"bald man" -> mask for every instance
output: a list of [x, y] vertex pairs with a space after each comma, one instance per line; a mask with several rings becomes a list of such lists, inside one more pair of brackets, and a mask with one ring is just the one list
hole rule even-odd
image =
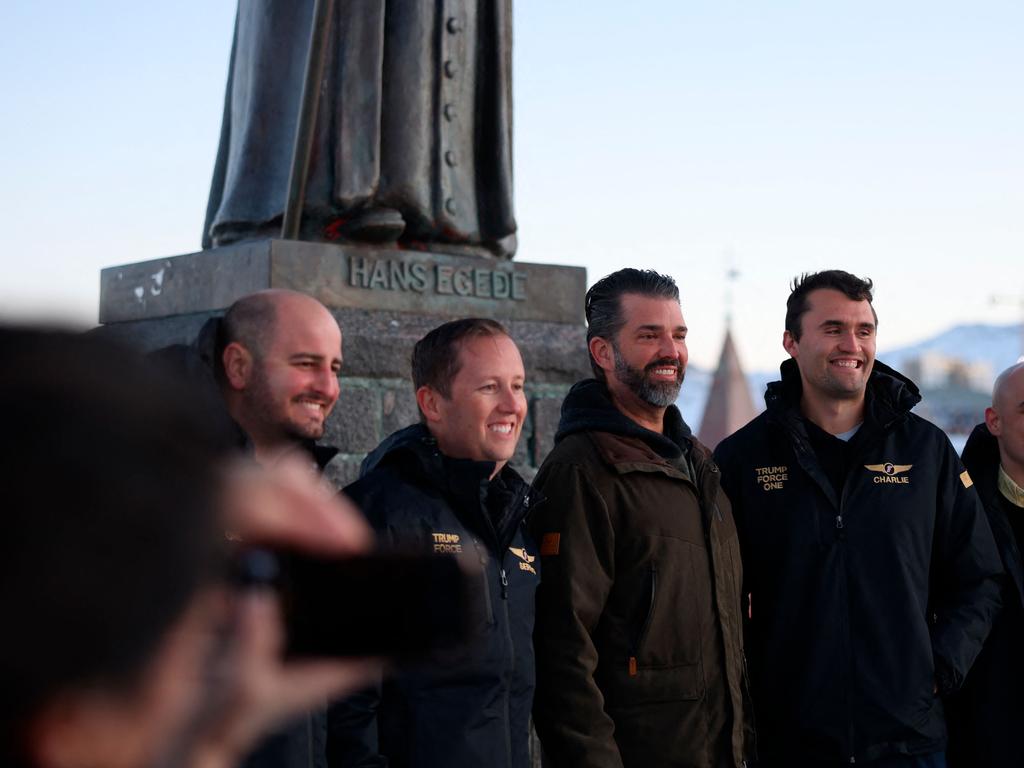
[[[207, 382], [208, 402], [204, 404], [210, 419], [222, 425], [219, 433], [226, 445], [254, 458], [261, 465], [270, 466], [287, 454], [299, 454], [323, 470], [338, 452], [336, 448], [316, 443], [324, 434], [325, 423], [339, 396], [338, 378], [342, 363], [342, 333], [332, 314], [317, 300], [298, 292], [276, 289], [251, 294], [236, 301], [222, 317], [209, 320], [192, 347], [178, 346], [159, 351], [158, 356], [190, 378]], [[269, 738], [244, 762], [243, 768], [318, 768], [325, 766], [326, 714], [318, 711]]]
[[314, 441], [323, 436], [325, 422], [339, 396], [338, 378], [342, 363], [342, 334], [336, 320], [320, 302], [304, 294], [283, 290], [269, 290], [244, 297], [231, 306], [223, 318], [220, 337], [219, 384], [229, 414], [251, 439], [256, 460], [263, 464], [272, 463], [283, 453], [305, 446], [318, 459]]
[[996, 379], [991, 406], [985, 410], [985, 422], [977, 426], [965, 446], [962, 459], [979, 491], [1007, 574], [1003, 589], [1003, 607], [962, 691], [948, 703], [950, 736], [949, 766], [978, 768], [1017, 767], [1024, 765], [1024, 735], [1019, 731], [1024, 719], [1024, 571], [1021, 554], [1024, 543], [1024, 363], [1018, 363], [1002, 372]]

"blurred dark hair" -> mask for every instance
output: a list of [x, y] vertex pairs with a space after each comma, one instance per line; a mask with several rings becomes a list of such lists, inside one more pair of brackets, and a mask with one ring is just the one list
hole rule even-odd
[[[808, 296], [813, 291], [821, 289], [837, 290], [850, 299], [856, 301], [866, 301], [871, 304], [873, 297], [872, 290], [873, 284], [870, 279], [862, 279], [842, 270], [828, 270], [814, 273], [803, 273], [791, 282], [791, 293], [787, 301], [785, 328], [797, 342], [802, 334], [801, 318], [809, 309]], [[878, 321], [877, 314], [872, 307], [876, 325]]]
[[446, 398], [451, 398], [451, 384], [460, 369], [460, 348], [464, 340], [474, 337], [509, 336], [508, 331], [502, 324], [494, 320], [485, 318], [465, 318], [445, 323], [432, 330], [416, 343], [413, 351], [411, 364], [414, 389], [418, 390], [421, 386], [429, 386], [439, 392]]
[[160, 373], [158, 366], [96, 339], [62, 332], [0, 327], [0, 357], [4, 362], [0, 398], [7, 410], [0, 436], [3, 460], [0, 476], [5, 498], [4, 533], [0, 540], [0, 602], [9, 621], [0, 636], [0, 759], [5, 765], [16, 761], [25, 724], [54, 694], [81, 686], [99, 685], [129, 689], [137, 681], [169, 629], [179, 619], [195, 592], [219, 571], [220, 553], [216, 507], [220, 486], [218, 460], [192, 390]]
[[[613, 342], [626, 321], [622, 313], [621, 298], [625, 293], [679, 301], [679, 289], [672, 277], [647, 269], [624, 268], [599, 280], [588, 290], [585, 300], [585, 312], [587, 323], [587, 342], [596, 337]], [[603, 380], [604, 373], [591, 356], [590, 361], [593, 372], [597, 378]]]

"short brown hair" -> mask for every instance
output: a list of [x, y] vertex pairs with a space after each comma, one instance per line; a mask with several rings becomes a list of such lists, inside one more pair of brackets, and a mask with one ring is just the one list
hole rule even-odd
[[451, 384], [460, 369], [460, 350], [463, 340], [472, 337], [490, 337], [500, 335], [509, 336], [507, 329], [499, 322], [486, 318], [465, 318], [446, 323], [432, 330], [415, 345], [411, 362], [413, 383], [416, 390], [423, 386], [429, 386], [446, 398], [451, 396]]

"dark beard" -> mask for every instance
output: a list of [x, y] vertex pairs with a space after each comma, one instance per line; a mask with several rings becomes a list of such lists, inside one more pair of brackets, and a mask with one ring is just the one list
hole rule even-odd
[[630, 366], [620, 355], [617, 349], [613, 345], [613, 352], [615, 363], [615, 373], [620, 382], [624, 384], [639, 398], [650, 405], [657, 407], [666, 407], [676, 402], [685, 375], [685, 371], [680, 371], [678, 380], [674, 382], [654, 382], [647, 378], [648, 371], [661, 367], [671, 366], [679, 370], [678, 360], [668, 358], [659, 360], [646, 366], [643, 370]]

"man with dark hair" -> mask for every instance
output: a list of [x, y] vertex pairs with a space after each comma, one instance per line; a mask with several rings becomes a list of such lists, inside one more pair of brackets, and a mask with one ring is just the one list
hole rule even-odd
[[781, 365], [782, 380], [767, 386], [766, 411], [719, 445], [715, 454], [737, 520], [744, 557], [748, 652], [757, 714], [759, 758], [765, 766], [836, 766], [840, 764], [938, 768], [945, 765], [946, 730], [940, 696], [961, 686], [999, 607], [999, 558], [976, 492], [947, 438], [937, 427], [909, 412], [921, 398], [913, 382], [875, 360], [876, 321], [870, 282], [836, 269], [797, 278], [789, 301], [783, 345], [791, 358]]
[[386, 679], [381, 687], [333, 706], [329, 712], [328, 761], [331, 766], [392, 766], [404, 768], [528, 768], [528, 724], [535, 680], [531, 637], [539, 567], [535, 549], [522, 524], [530, 502], [528, 485], [506, 464], [513, 455], [526, 417], [525, 374], [519, 351], [503, 326], [491, 320], [466, 319], [445, 323], [416, 343], [412, 358], [413, 379], [422, 422], [392, 434], [364, 460], [361, 479], [344, 489], [365, 511], [383, 546], [462, 555], [481, 571], [466, 646], [433, 664]]
[[225, 529], [250, 542], [283, 543], [336, 555], [368, 550], [371, 534], [354, 509], [309, 484], [308, 471], [292, 468], [290, 479], [247, 470], [243, 482], [217, 447], [197, 392], [147, 362], [98, 340], [61, 332], [0, 328], [0, 357], [5, 361], [0, 400], [13, 405], [0, 432], [1, 478], [5, 494], [4, 535], [0, 539], [0, 596], [8, 621], [0, 641], [0, 765], [22, 768], [178, 766], [229, 768], [264, 729], [332, 694], [339, 695], [368, 678], [362, 662], [281, 663], [278, 639], [282, 631], [273, 596], [266, 590], [228, 588]]
[[739, 590], [741, 571], [735, 526], [708, 450], [694, 439], [675, 405], [687, 364], [686, 331], [674, 280], [651, 271], [624, 269], [599, 280], [587, 293], [588, 346], [596, 378], [576, 383], [564, 401], [555, 447], [541, 468], [534, 485], [548, 500], [531, 518], [530, 528], [540, 543], [545, 578], [538, 592], [536, 629], [537, 689], [534, 719], [548, 765], [556, 767], [653, 768], [685, 765], [705, 768], [741, 765], [753, 752], [743, 658]]
[[976, 427], [964, 448], [962, 459], [976, 485], [1008, 576], [1003, 586], [1003, 607], [962, 689], [947, 704], [950, 733], [949, 766], [956, 768], [1015, 768], [1024, 764], [1024, 742], [1019, 731], [1024, 715], [1024, 582], [1024, 468], [1024, 363], [1018, 363], [1003, 371], [994, 383], [991, 407], [985, 409], [985, 421]]

